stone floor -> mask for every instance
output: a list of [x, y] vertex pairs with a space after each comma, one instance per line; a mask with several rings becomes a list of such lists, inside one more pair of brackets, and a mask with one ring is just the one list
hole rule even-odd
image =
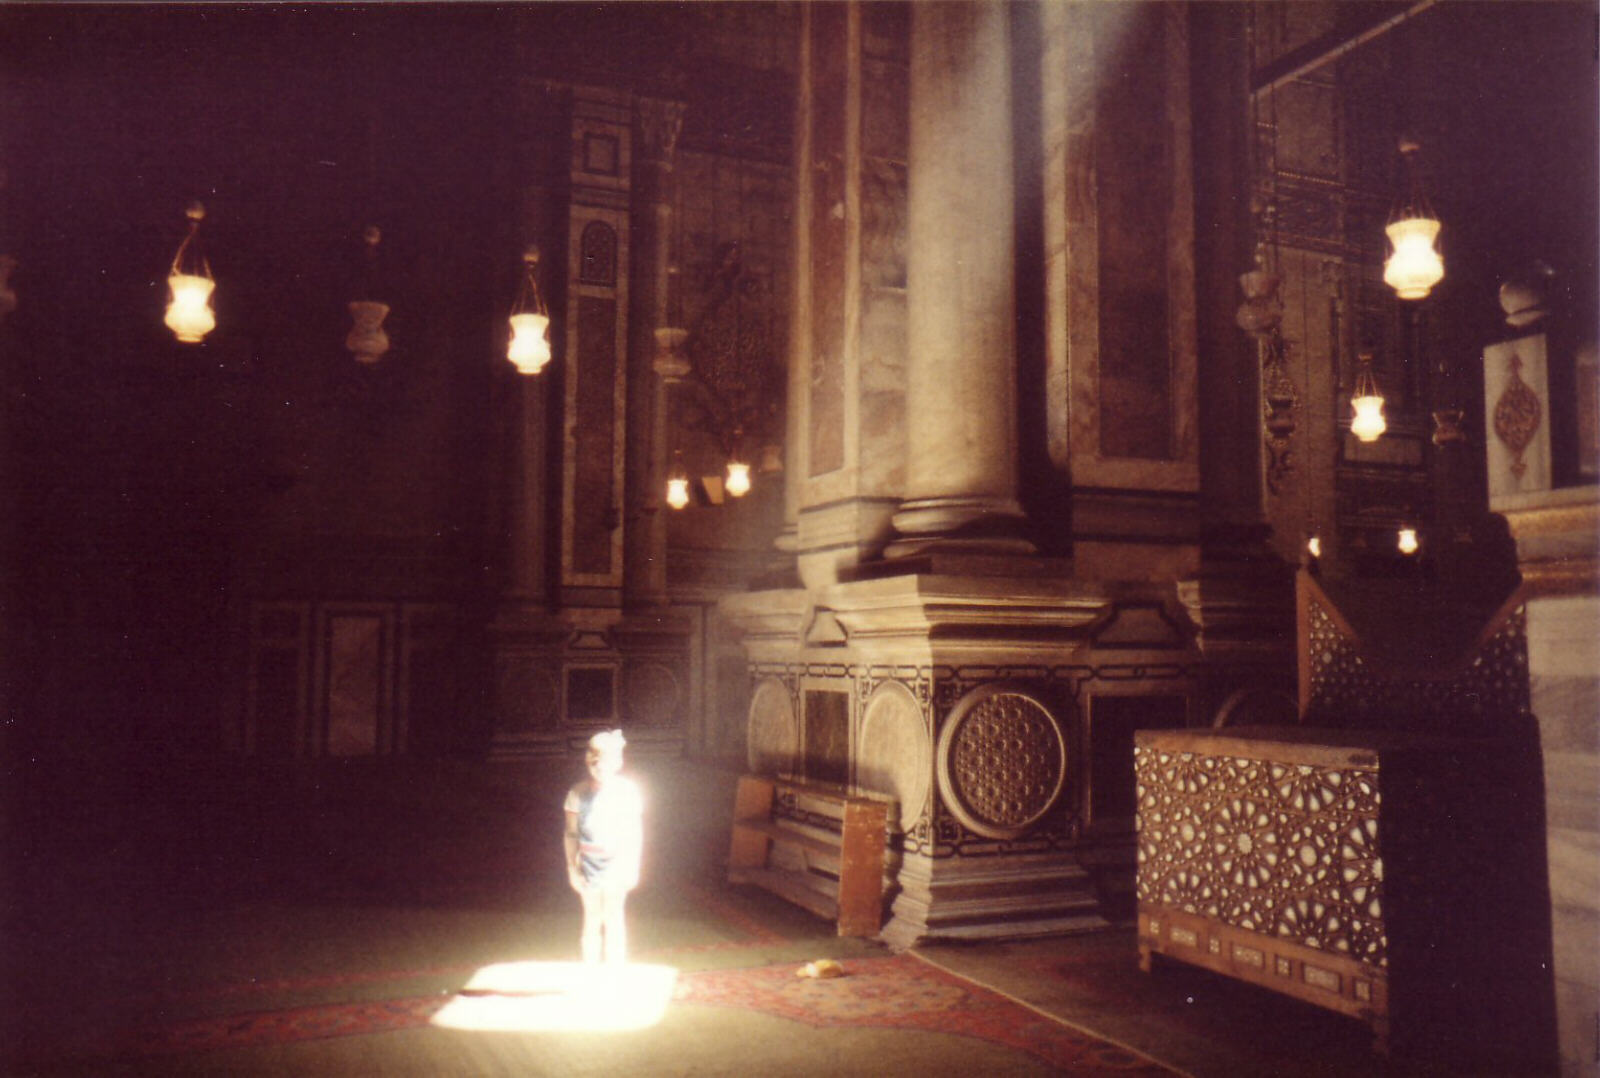
[[[39, 775], [10, 797], [1, 1032], [12, 1073], [204, 1073], [220, 1061], [250, 1073], [548, 1073], [477, 1042], [445, 1068], [440, 1046], [406, 1024], [484, 967], [515, 957], [560, 963], [576, 956], [577, 905], [560, 880], [560, 796], [580, 766], [575, 760], [513, 765], [458, 762], [355, 763], [279, 768], [158, 767]], [[1427, 1074], [1425, 1063], [1375, 1057], [1366, 1030], [1353, 1021], [1194, 969], [1166, 963], [1141, 974], [1132, 931], [1127, 929], [1029, 941], [924, 944], [913, 957], [1022, 1005], [1017, 1014], [1045, 1015], [1179, 1073], [1197, 1076]], [[784, 969], [824, 955], [875, 970], [893, 955], [873, 940], [838, 940], [827, 924], [763, 892], [725, 884], [722, 867], [735, 774], [681, 760], [634, 761], [651, 806], [646, 880], [631, 903], [634, 951], [644, 960], [663, 955], [690, 973], [727, 967]], [[1050, 1073], [1038, 1059], [930, 1033], [886, 1042], [873, 1033], [789, 1028], [769, 1015], [746, 1030], [778, 1055], [742, 1055], [680, 1015], [681, 1058], [626, 1057], [567, 1046], [568, 1072], [711, 1073], [877, 1073], [888, 1058], [924, 1073]], [[205, 1056], [205, 1037], [255, 1035], [317, 1023], [373, 1023], [370, 1034], [326, 1039], [315, 1051], [264, 1044], [238, 1056]], [[117, 1060], [116, 1047], [154, 1036], [194, 1039], [192, 1052]]]

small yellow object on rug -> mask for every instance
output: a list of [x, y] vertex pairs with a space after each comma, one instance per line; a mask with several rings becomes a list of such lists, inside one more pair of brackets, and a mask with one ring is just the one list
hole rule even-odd
[[809, 962], [795, 972], [797, 977], [820, 979], [841, 977], [845, 975], [845, 970], [837, 960], [823, 958]]

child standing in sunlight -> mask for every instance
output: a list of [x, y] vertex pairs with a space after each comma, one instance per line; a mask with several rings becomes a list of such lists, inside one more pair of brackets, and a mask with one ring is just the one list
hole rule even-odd
[[586, 963], [598, 963], [603, 955], [608, 963], [626, 962], [625, 899], [639, 881], [642, 847], [642, 796], [636, 784], [621, 774], [625, 741], [621, 729], [597, 733], [590, 739], [585, 761], [590, 776], [570, 789], [565, 802], [565, 849], [569, 883], [583, 900], [582, 957]]

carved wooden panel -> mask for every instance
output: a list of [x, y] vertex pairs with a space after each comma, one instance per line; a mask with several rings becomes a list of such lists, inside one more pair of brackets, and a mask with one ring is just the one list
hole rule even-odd
[[1152, 954], [1180, 959], [1371, 1023], [1381, 1042], [1393, 1031], [1397, 1053], [1453, 1073], [1545, 1073], [1550, 1067], [1536, 1062], [1550, 1043], [1548, 890], [1542, 858], [1543, 821], [1537, 803], [1539, 754], [1513, 740], [1289, 727], [1210, 731], [1144, 731], [1135, 736], [1138, 789], [1137, 887], [1141, 965], [1149, 971]]
[[1383, 918], [1383, 862], [1378, 846], [1380, 787], [1376, 756], [1370, 766], [1326, 766], [1163, 748], [1158, 740], [1146, 740], [1135, 749], [1139, 825], [1137, 893], [1140, 902], [1213, 919], [1252, 932], [1289, 939], [1316, 950], [1347, 955], [1379, 968], [1387, 965], [1387, 942]]
[[1514, 732], [1530, 710], [1525, 607], [1513, 604], [1496, 618], [1471, 653], [1447, 671], [1408, 671], [1391, 657], [1370, 655], [1318, 587], [1301, 580], [1301, 637], [1302, 715], [1307, 722], [1344, 726], [1375, 726], [1403, 716], [1409, 729], [1437, 728], [1465, 732]]

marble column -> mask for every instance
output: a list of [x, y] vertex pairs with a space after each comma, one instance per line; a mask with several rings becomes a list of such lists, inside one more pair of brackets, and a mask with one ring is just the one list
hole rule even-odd
[[810, 320], [798, 314], [811, 311], [810, 245], [812, 188], [810, 162], [812, 157], [811, 118], [812, 103], [811, 80], [805, 76], [811, 69], [812, 47], [808, 12], [802, 11], [802, 31], [799, 36], [798, 69], [803, 75], [797, 81], [794, 139], [794, 189], [792, 205], [792, 253], [794, 269], [791, 279], [791, 310], [796, 313], [789, 327], [785, 438], [783, 526], [773, 545], [787, 554], [799, 551], [798, 521], [803, 494], [803, 481], [808, 459], [808, 397], [810, 390]]
[[[528, 376], [513, 372], [502, 351], [493, 361], [505, 390], [504, 489], [505, 585], [489, 628], [494, 673], [492, 757], [503, 760], [521, 756], [559, 720], [559, 650], [566, 633], [553, 606], [550, 460], [547, 450], [551, 422], [550, 373]], [[561, 193], [570, 110], [569, 94], [550, 83], [531, 88], [527, 106], [529, 158], [539, 164], [523, 189], [520, 241], [539, 245], [544, 253], [538, 268], [540, 286], [548, 294], [560, 272], [559, 238], [565, 209]]]
[[680, 102], [641, 97], [637, 106], [638, 124], [633, 177], [634, 209], [632, 219], [633, 267], [630, 302], [630, 359], [626, 502], [630, 519], [624, 535], [624, 606], [663, 606], [666, 602], [666, 519], [661, 498], [665, 478], [667, 387], [657, 365], [658, 330], [668, 329], [675, 149], [686, 107]]
[[907, 223], [908, 247], [907, 464], [905, 497], [892, 522], [900, 537], [886, 552], [892, 557], [946, 550], [982, 553], [1030, 553], [1034, 547], [1023, 535], [1024, 517], [1017, 498], [1017, 447], [1014, 288], [1014, 192], [1011, 126], [1010, 13], [1005, 3], [919, 4], [912, 11], [910, 86], [911, 105]]
[[1564, 1077], [1593, 1073], [1594, 1060], [1600, 1057], [1600, 968], [1594, 947], [1600, 938], [1600, 764], [1600, 546], [1600, 491], [1591, 486], [1501, 496], [1493, 506], [1503, 514], [1516, 541], [1527, 602], [1529, 702], [1537, 718], [1544, 769], [1545, 814], [1559, 1071]]

